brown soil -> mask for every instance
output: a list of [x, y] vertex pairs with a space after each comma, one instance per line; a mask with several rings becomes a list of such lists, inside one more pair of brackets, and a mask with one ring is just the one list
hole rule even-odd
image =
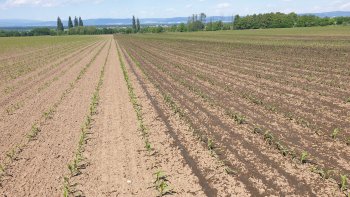
[[[25, 64], [34, 69], [22, 73], [12, 81], [8, 75], [11, 68], [3, 67], [0, 74], [6, 78], [0, 89], [13, 88], [0, 96], [0, 115], [2, 140], [0, 144], [0, 196], [62, 196], [65, 187], [64, 177], [68, 177], [70, 189], [81, 196], [157, 196], [161, 193], [155, 184], [157, 172], [164, 172], [169, 191], [165, 195], [173, 196], [344, 196], [339, 187], [340, 173], [346, 174], [350, 173], [349, 160], [349, 148], [344, 141], [348, 134], [348, 113], [349, 105], [343, 102], [350, 88], [340, 81], [349, 79], [346, 69], [340, 66], [345, 60], [341, 58], [337, 59], [333, 68], [329, 70], [336, 78], [327, 75], [329, 59], [340, 55], [335, 52], [329, 55], [330, 49], [318, 49], [285, 47], [279, 50], [266, 46], [255, 47], [251, 45], [195, 41], [140, 39], [135, 36], [102, 36], [80, 44], [56, 46], [60, 54], [44, 53], [40, 54], [45, 47], [6, 58], [0, 54], [0, 60], [21, 70], [20, 65]], [[81, 141], [82, 127], [86, 122], [100, 79], [104, 81], [98, 92], [97, 112], [92, 115], [92, 126], [88, 128], [86, 144]], [[79, 173], [72, 175], [67, 165], [75, 158], [77, 147], [81, 147], [83, 165], [79, 165]], [[323, 179], [316, 168], [335, 170], [329, 179]], [[327, 132], [336, 125], [343, 131], [333, 140]], [[36, 123], [41, 131], [29, 141], [28, 134]], [[307, 151], [310, 155], [304, 164], [300, 160], [301, 151]], [[279, 144], [288, 147], [288, 155], [282, 155]], [[241, 125], [236, 122], [239, 115], [244, 115], [245, 119]], [[43, 58], [42, 64], [35, 66], [36, 58]], [[294, 66], [302, 63], [306, 64], [304, 69]], [[286, 61], [282, 61], [285, 54], [297, 54], [286, 57]], [[293, 37], [281, 37], [278, 39], [297, 39]], [[267, 134], [271, 134], [273, 141], [269, 142]], [[312, 36], [299, 39], [317, 39]], [[53, 109], [52, 114], [45, 114], [49, 110]], [[297, 156], [292, 157], [293, 150]], [[64, 49], [75, 51], [70, 53]], [[135, 94], [135, 100], [130, 99]]]

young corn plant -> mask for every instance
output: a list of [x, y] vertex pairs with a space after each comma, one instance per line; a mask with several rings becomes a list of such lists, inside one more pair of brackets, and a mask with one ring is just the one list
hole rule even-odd
[[78, 166], [78, 162], [75, 158], [74, 161], [70, 164], [68, 164], [68, 168], [70, 171], [71, 176], [73, 177], [79, 174], [80, 172]]
[[313, 172], [320, 175], [322, 178], [323, 179], [329, 179], [334, 172], [334, 170], [330, 170], [314, 167], [310, 170]]
[[16, 156], [16, 151], [14, 147], [13, 149], [12, 149], [6, 153], [6, 156], [11, 160], [9, 161], [13, 161], [14, 160]]
[[152, 147], [148, 139], [146, 139], [145, 142], [145, 147], [148, 152], [151, 152], [152, 151]]
[[53, 118], [54, 116], [55, 110], [52, 106], [49, 110], [43, 113], [43, 118], [44, 116], [45, 120], [49, 120]]
[[64, 176], [63, 191], [63, 197], [68, 197], [71, 192], [70, 190], [69, 183], [69, 178], [65, 177]]
[[264, 134], [264, 140], [270, 144], [271, 146], [273, 143], [274, 138], [273, 134], [268, 131], [267, 130]]
[[231, 168], [229, 167], [225, 167], [225, 172], [228, 174], [237, 174], [237, 172]]
[[214, 143], [212, 139], [208, 139], [207, 144], [208, 151], [209, 150], [211, 151], [214, 150]]
[[300, 160], [302, 164], [306, 163], [309, 156], [308, 152], [304, 151], [301, 153], [301, 155]]
[[170, 194], [174, 192], [170, 187], [168, 183], [167, 176], [162, 171], [158, 171], [155, 173], [154, 174], [156, 178], [154, 182], [154, 186], [159, 193], [159, 196], [163, 196], [167, 194]]
[[5, 173], [5, 168], [1, 163], [0, 166], [0, 175]]
[[331, 135], [332, 139], [336, 139], [339, 133], [340, 133], [340, 129], [339, 128], [335, 128], [337, 129], [334, 129]]
[[41, 130], [40, 129], [37, 125], [38, 124], [33, 124], [30, 132], [27, 136], [29, 140], [29, 141], [34, 140], [38, 134]]
[[348, 179], [346, 175], [342, 175], [341, 174], [340, 179], [341, 177], [340, 188], [342, 192], [348, 189]]
[[287, 156], [289, 152], [288, 148], [286, 146], [282, 145], [282, 143], [278, 141], [276, 142], [275, 143], [276, 147], [280, 152], [283, 156]]

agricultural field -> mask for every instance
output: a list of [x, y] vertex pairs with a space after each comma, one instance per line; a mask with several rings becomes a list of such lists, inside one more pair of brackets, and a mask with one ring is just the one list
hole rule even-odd
[[0, 38], [0, 97], [0, 122], [1, 139], [0, 148], [0, 196], [18, 196], [340, 196], [350, 196], [350, 27], [318, 27], [309, 28], [207, 32], [88, 36], [36, 37], [30, 38]]

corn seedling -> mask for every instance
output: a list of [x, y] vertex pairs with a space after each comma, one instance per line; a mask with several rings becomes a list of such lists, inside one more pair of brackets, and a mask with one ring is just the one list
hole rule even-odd
[[264, 134], [264, 140], [270, 144], [271, 145], [272, 145], [274, 138], [273, 134], [268, 131], [267, 130]]
[[172, 190], [166, 181], [162, 180], [156, 185], [156, 189], [158, 190], [159, 194], [159, 196], [163, 196], [167, 194], [172, 193]]
[[341, 178], [340, 187], [341, 191], [345, 191], [348, 187], [348, 180], [346, 175], [341, 175], [340, 178]]
[[306, 163], [308, 158], [308, 153], [309, 152], [303, 151], [300, 158], [301, 163]]
[[345, 101], [348, 103], [350, 103], [350, 97]]
[[68, 168], [70, 171], [72, 177], [78, 175], [79, 173], [78, 164], [76, 159], [70, 164], [68, 164]]
[[69, 179], [66, 177], [64, 177], [63, 193], [63, 195], [64, 197], [68, 197], [70, 193], [69, 183]]
[[13, 149], [9, 151], [6, 153], [6, 155], [12, 162], [15, 158], [16, 153], [15, 149]]
[[280, 143], [281, 142], [276, 142], [275, 144], [277, 149], [280, 151], [283, 156], [287, 156], [289, 152], [288, 148]]
[[147, 140], [145, 142], [145, 146], [146, 150], [150, 152], [152, 149], [150, 142]]
[[5, 168], [1, 163], [0, 165], [0, 174], [3, 174], [5, 172]]
[[244, 124], [245, 122], [245, 116], [236, 114], [234, 116], [234, 120], [239, 124]]
[[208, 150], [212, 151], [214, 148], [214, 143], [212, 139], [208, 139], [207, 144], [207, 146]]
[[255, 127], [253, 131], [253, 133], [258, 134], [262, 134], [263, 133], [263, 129], [262, 129], [259, 127]]
[[30, 132], [27, 137], [28, 137], [29, 140], [33, 140], [38, 134], [41, 130], [40, 129], [37, 125], [38, 124], [34, 124], [34, 126], [33, 124]]
[[341, 129], [337, 128], [335, 129], [334, 129], [331, 135], [332, 139], [336, 139], [337, 135], [339, 134], [340, 130]]
[[157, 171], [157, 172], [153, 174], [156, 176], [156, 180], [154, 182], [155, 186], [154, 186], [159, 193], [159, 196], [163, 196], [170, 193], [174, 193], [168, 184], [167, 176], [161, 171]]
[[43, 117], [47, 120], [52, 119], [55, 112], [55, 109], [54, 108], [50, 108], [48, 111], [44, 112]]
[[334, 172], [334, 170], [321, 169], [321, 168], [314, 167], [310, 170], [313, 172], [320, 175], [323, 179], [329, 179]]
[[350, 146], [350, 138], [349, 136], [346, 140], [346, 144]]
[[154, 174], [156, 177], [156, 179], [154, 183], [159, 182], [161, 180], [166, 180], [166, 175], [163, 173], [165, 172], [163, 172], [159, 170], [160, 171], [158, 171], [155, 173]]
[[225, 170], [226, 173], [229, 174], [236, 174], [237, 172], [231, 168], [230, 167], [226, 167]]

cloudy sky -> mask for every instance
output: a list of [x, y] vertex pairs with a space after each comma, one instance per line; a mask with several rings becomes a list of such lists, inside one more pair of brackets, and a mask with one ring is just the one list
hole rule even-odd
[[54, 20], [59, 16], [65, 20], [69, 15], [76, 16], [81, 16], [85, 19], [96, 18], [129, 18], [134, 14], [141, 18], [161, 17], [187, 16], [195, 13], [204, 12], [208, 15], [216, 15], [220, 16], [227, 15], [238, 14], [242, 15], [256, 13], [274, 12], [278, 11], [283, 12], [292, 12], [303, 13], [333, 11], [350, 11], [350, 0], [168, 0], [170, 1], [161, 0], [72, 0], [0, 0], [0, 19], [25, 19], [48, 20]]

